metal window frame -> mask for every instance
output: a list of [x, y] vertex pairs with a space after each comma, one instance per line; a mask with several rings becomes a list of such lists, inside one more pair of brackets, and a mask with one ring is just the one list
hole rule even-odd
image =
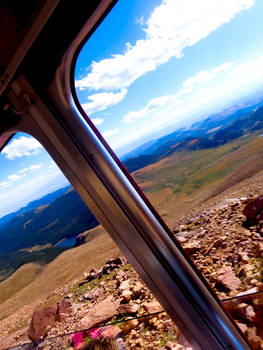
[[193, 266], [190, 260], [184, 253], [180, 245], [171, 235], [168, 229], [139, 191], [129, 174], [120, 166], [114, 154], [84, 113], [77, 100], [73, 84], [75, 58], [83, 44], [84, 39], [112, 4], [112, 0], [104, 0], [99, 6], [65, 54], [51, 85], [40, 94], [31, 86], [23, 75], [17, 75], [6, 94], [17, 110], [23, 110], [20, 99], [21, 94], [26, 94], [30, 102], [17, 125], [6, 132], [6, 138], [19, 131], [27, 132], [39, 140], [86, 203], [114, 240], [166, 310], [169, 315], [182, 331], [194, 349], [251, 349], [240, 332], [221, 307], [218, 300], [202, 277]]

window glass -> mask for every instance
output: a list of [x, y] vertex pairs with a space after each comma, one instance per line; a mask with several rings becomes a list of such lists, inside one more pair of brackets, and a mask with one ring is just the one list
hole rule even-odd
[[[180, 243], [221, 299], [231, 298], [251, 290], [260, 291], [262, 282], [262, 257], [263, 205], [262, 193], [263, 149], [263, 58], [260, 44], [263, 32], [261, 15], [263, 8], [263, 2], [255, 0], [207, 1], [178, 1], [174, 0], [142, 1], [126, 1], [120, 0], [115, 7], [84, 46], [77, 61], [75, 73], [75, 84], [78, 97], [84, 110], [119, 157], [168, 225]], [[253, 334], [261, 345], [263, 341], [260, 330], [252, 316], [245, 316], [245, 310], [242, 321], [237, 317], [239, 324], [243, 322], [248, 328], [247, 334]], [[258, 307], [249, 302], [249, 307], [255, 314]]]
[[21, 348], [29, 349], [28, 343], [33, 340], [35, 345], [30, 342], [30, 348], [44, 349], [63, 349], [73, 347], [80, 350], [85, 344], [98, 343], [111, 343], [121, 349], [143, 348], [158, 349], [168, 346], [172, 347], [186, 342], [176, 326], [171, 321], [163, 309], [103, 228], [97, 221], [39, 142], [28, 134], [17, 133], [0, 153], [0, 166], [2, 170], [0, 177], [0, 349], [21, 345]]

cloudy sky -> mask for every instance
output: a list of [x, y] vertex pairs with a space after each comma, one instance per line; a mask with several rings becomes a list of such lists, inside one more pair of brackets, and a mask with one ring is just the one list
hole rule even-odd
[[0, 177], [0, 217], [20, 208], [25, 205], [30, 201], [38, 198], [56, 189], [68, 184], [68, 182], [40, 143], [32, 137], [26, 134], [18, 133], [0, 153], [0, 164], [1, 168]]
[[[263, 80], [262, 16], [263, 10], [263, 0], [120, 0], [115, 7], [84, 47], [78, 59], [75, 72], [77, 93], [80, 101], [87, 113], [101, 132], [118, 154], [129, 148], [129, 144], [136, 142], [141, 143], [152, 133], [171, 125], [178, 125], [205, 111], [209, 111], [231, 100], [241, 92], [247, 91]], [[53, 190], [68, 183], [40, 144], [29, 135], [17, 134], [0, 154], [0, 217]]]
[[114, 149], [121, 155], [120, 148], [136, 140], [141, 144], [146, 136], [172, 124], [175, 126], [205, 110], [211, 111], [215, 107], [221, 106], [231, 100], [239, 93], [249, 89], [263, 78], [262, 24], [263, 0], [146, 0], [142, 1], [136, 0], [127, 1], [121, 0], [87, 43], [80, 55], [76, 68], [76, 85], [79, 99], [87, 113]]

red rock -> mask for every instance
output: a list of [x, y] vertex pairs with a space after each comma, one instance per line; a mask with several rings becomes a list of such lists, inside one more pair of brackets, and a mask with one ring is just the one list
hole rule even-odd
[[62, 321], [66, 320], [71, 313], [73, 312], [73, 308], [71, 302], [68, 300], [65, 299], [58, 303], [57, 316], [56, 320], [61, 322]]
[[143, 294], [144, 285], [142, 283], [138, 282], [137, 281], [132, 291], [133, 297], [134, 298], [136, 299], [137, 298], [142, 294]]
[[253, 220], [254, 219], [255, 219], [258, 214], [263, 208], [263, 196], [260, 196], [255, 199], [251, 199], [245, 207], [243, 211], [243, 214], [248, 218]]
[[248, 328], [246, 324], [241, 323], [237, 322], [237, 325], [240, 329], [243, 334], [246, 334], [248, 330]]
[[196, 252], [201, 249], [200, 243], [198, 242], [191, 242], [183, 246], [184, 250], [186, 254], [191, 255], [195, 253]]
[[63, 300], [62, 301], [58, 303], [58, 312], [60, 312], [68, 314], [72, 313], [72, 305], [70, 301], [65, 299]]
[[123, 313], [132, 314], [137, 312], [139, 308], [139, 305], [137, 304], [123, 304], [118, 307], [118, 311], [119, 313]]
[[154, 313], [158, 312], [163, 311], [163, 307], [156, 301], [152, 301], [154, 302], [144, 303], [143, 306], [148, 313]]
[[245, 316], [248, 321], [253, 322], [255, 320], [256, 314], [252, 306], [250, 305], [248, 305], [245, 310]]
[[118, 313], [118, 308], [120, 305], [121, 299], [114, 300], [112, 296], [107, 297], [107, 298], [96, 305], [91, 309], [87, 312], [86, 316], [80, 321], [79, 326], [80, 329], [86, 329], [95, 327], [99, 325], [104, 322], [108, 321], [110, 319], [116, 314]]
[[115, 338], [121, 335], [122, 331], [118, 326], [108, 326], [101, 332], [101, 336], [104, 337], [106, 337]]
[[29, 338], [34, 341], [38, 341], [42, 339], [46, 334], [46, 330], [48, 326], [53, 327], [55, 323], [58, 309], [56, 306], [51, 306], [47, 307], [43, 307], [45, 308], [40, 307], [36, 308], [33, 313], [28, 333]]
[[237, 290], [240, 286], [241, 282], [235, 275], [231, 267], [227, 266], [225, 266], [223, 267], [217, 271], [216, 280], [217, 283], [221, 285], [225, 288], [229, 290]]

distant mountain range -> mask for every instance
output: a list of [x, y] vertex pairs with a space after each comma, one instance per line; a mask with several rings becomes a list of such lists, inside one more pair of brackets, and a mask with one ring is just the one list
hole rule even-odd
[[219, 113], [210, 116], [203, 120], [194, 123], [189, 127], [180, 128], [173, 132], [160, 138], [147, 142], [126, 155], [123, 159], [123, 163], [130, 172], [134, 171], [160, 160], [168, 156], [177, 151], [186, 151], [216, 147], [224, 144], [232, 140], [247, 134], [263, 129], [263, 102], [262, 100], [254, 104], [243, 108], [238, 105], [232, 107]]
[[19, 250], [38, 245], [44, 245], [49, 244], [54, 245], [61, 239], [75, 236], [87, 229], [96, 226], [98, 222], [87, 207], [74, 189], [68, 186], [52, 193], [36, 201], [30, 203], [24, 208], [1, 219], [0, 238], [0, 253], [5, 253]]
[[[97, 225], [98, 222], [73, 188], [68, 186], [58, 190], [30, 203], [26, 206], [13, 213], [6, 215], [0, 219], [0, 253], [7, 253], [38, 245], [45, 245], [49, 244], [53, 246], [62, 239], [73, 237], [84, 231]], [[263, 100], [258, 101], [252, 105], [235, 105], [221, 112], [210, 116], [198, 122], [193, 123], [190, 127], [180, 128], [173, 132], [157, 139], [148, 142], [129, 153], [125, 158], [123, 162], [127, 169], [131, 172], [137, 170], [154, 163], [174, 154], [174, 152], [186, 152], [214, 148], [223, 145], [232, 140], [249, 134], [256, 131], [263, 130]]]
[[34, 209], [42, 205], [51, 204], [54, 200], [62, 195], [67, 192], [70, 187], [70, 185], [67, 186], [59, 189], [53, 192], [48, 194], [41, 198], [30, 202], [24, 207], [21, 208], [15, 212], [13, 212], [4, 216], [0, 218], [0, 229], [5, 226], [8, 222], [10, 222], [13, 217], [24, 213], [27, 211]]

